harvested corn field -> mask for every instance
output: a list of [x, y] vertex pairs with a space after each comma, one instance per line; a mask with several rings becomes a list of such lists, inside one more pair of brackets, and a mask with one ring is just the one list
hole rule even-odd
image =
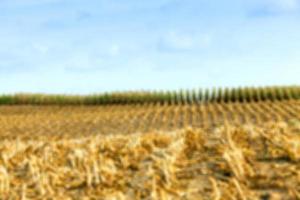
[[293, 129], [285, 123], [271, 123], [259, 128], [251, 125], [239, 126], [225, 126], [217, 128], [210, 132], [191, 128], [170, 132], [153, 132], [144, 134], [118, 135], [99, 135], [82, 138], [68, 139], [48, 136], [44, 136], [38, 140], [13, 140], [5, 139], [1, 141], [0, 177], [0, 190], [2, 199], [198, 199], [300, 199], [300, 169], [300, 134], [298, 124], [292, 125]]
[[261, 125], [267, 122], [279, 122], [283, 121], [290, 122], [300, 120], [300, 100], [285, 100], [283, 101], [266, 101], [246, 103], [224, 103], [190, 104], [171, 105], [167, 104], [148, 104], [126, 105], [92, 106], [25, 106], [21, 105], [17, 106], [0, 106], [0, 128], [1, 126], [0, 138], [14, 138], [19, 137], [32, 139], [47, 135], [69, 138], [102, 134], [128, 134], [140, 132], [163, 131], [171, 131], [183, 128], [189, 126], [195, 128], [201, 128], [208, 130], [221, 125], [228, 124], [233, 125], [250, 124]]
[[[121, 199], [211, 199], [215, 200], [228, 199], [255, 199], [259, 200], [272, 199], [300, 199], [300, 102], [295, 95], [298, 90], [293, 89], [290, 93], [293, 98], [289, 97], [287, 90], [279, 89], [274, 93], [253, 92], [265, 98], [243, 98], [231, 96], [224, 97], [235, 100], [226, 101], [218, 98], [214, 92], [199, 99], [212, 99], [208, 101], [183, 101], [183, 95], [176, 101], [147, 101], [122, 104], [109, 103], [104, 105], [67, 104], [47, 103], [30, 103], [22, 98], [0, 106], [0, 199]], [[119, 102], [114, 98], [113, 102]], [[280, 94], [286, 97], [281, 98]]]

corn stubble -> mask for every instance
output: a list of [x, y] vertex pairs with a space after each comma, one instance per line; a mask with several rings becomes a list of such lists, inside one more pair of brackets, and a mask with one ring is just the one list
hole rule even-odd
[[251, 125], [239, 126], [233, 126], [227, 125], [216, 128], [210, 133], [201, 129], [188, 128], [171, 132], [152, 132], [144, 134], [118, 135], [98, 135], [81, 138], [67, 139], [52, 138], [48, 136], [42, 137], [37, 140], [17, 140], [3, 139], [0, 144], [0, 199], [144, 199], [295, 199], [300, 199], [300, 134], [284, 123], [270, 123], [260, 127]]
[[[0, 200], [29, 199], [99, 199], [103, 200], [152, 199], [166, 200], [181, 199], [225, 200], [230, 199], [252, 200], [283, 199], [300, 199], [300, 102], [297, 98], [300, 90], [292, 88], [288, 90], [270, 88], [266, 90], [215, 90], [210, 94], [206, 92], [197, 97], [197, 92], [188, 95], [183, 91], [178, 95], [168, 93], [166, 100], [140, 103], [141, 97], [134, 96], [132, 104], [110, 104], [98, 106], [74, 105], [56, 105], [59, 98], [49, 101], [55, 104], [27, 105], [29, 101], [20, 97], [9, 99], [17, 105], [10, 105], [6, 97], [1, 99], [6, 101], [0, 109]], [[110, 99], [119, 102], [118, 96]], [[108, 96], [103, 96], [104, 100], [108, 102]], [[35, 101], [43, 96], [39, 96]]]

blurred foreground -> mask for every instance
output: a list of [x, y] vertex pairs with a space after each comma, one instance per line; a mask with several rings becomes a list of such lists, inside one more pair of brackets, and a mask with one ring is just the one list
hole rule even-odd
[[252, 125], [236, 126], [228, 125], [217, 127], [210, 131], [199, 129], [188, 128], [171, 132], [151, 132], [143, 134], [131, 134], [97, 135], [80, 138], [66, 138], [46, 135], [39, 137], [39, 140], [21, 139], [2, 139], [0, 143], [0, 199], [132, 199], [264, 199], [300, 199], [300, 125], [296, 121], [290, 124], [283, 122], [269, 123], [259, 126]]

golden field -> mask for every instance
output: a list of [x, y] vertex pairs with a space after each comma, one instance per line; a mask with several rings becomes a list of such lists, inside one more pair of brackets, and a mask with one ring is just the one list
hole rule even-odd
[[244, 103], [239, 102], [233, 103], [216, 103], [194, 104], [177, 104], [171, 105], [166, 103], [122, 105], [90, 106], [38, 106], [34, 105], [18, 106], [0, 106], [0, 125], [1, 127], [0, 138], [14, 138], [18, 137], [31, 139], [41, 137], [48, 135], [70, 138], [102, 134], [128, 134], [141, 132], [164, 131], [171, 131], [187, 127], [200, 128], [208, 130], [214, 127], [226, 124], [237, 126], [244, 124], [249, 124], [262, 125], [268, 122], [291, 122], [300, 118], [300, 100], [285, 100], [283, 101], [267, 101]]
[[281, 101], [267, 101], [243, 103], [239, 102], [229, 103], [178, 104], [174, 105], [157, 103], [125, 105], [89, 106], [43, 106], [17, 105], [0, 107], [0, 199], [121, 199], [211, 199], [215, 200], [228, 199], [300, 199], [300, 100], [283, 100]]

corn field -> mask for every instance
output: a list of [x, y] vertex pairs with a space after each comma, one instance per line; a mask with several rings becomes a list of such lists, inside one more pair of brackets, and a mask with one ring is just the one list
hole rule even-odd
[[53, 136], [55, 135], [65, 137], [82, 137], [101, 134], [124, 134], [139, 133], [157, 131], [171, 131], [188, 127], [205, 129], [209, 131], [216, 127], [226, 124], [238, 126], [245, 124], [263, 125], [268, 122], [287, 122], [292, 123], [300, 120], [300, 101], [296, 100], [284, 100], [275, 102], [267, 101], [244, 103], [220, 103], [198, 104], [188, 105], [190, 104], [173, 105], [156, 103], [129, 105], [93, 106], [0, 106], [0, 121], [1, 131], [0, 138], [25, 138], [32, 139], [47, 135]]
[[133, 104], [158, 103], [162, 104], [166, 103], [171, 104], [191, 104], [195, 103], [222, 102], [228, 103], [229, 102], [256, 102], [268, 100], [272, 101], [283, 100], [300, 99], [300, 86], [275, 86], [273, 87], [250, 87], [228, 88], [198, 89], [190, 90], [168, 91], [140, 91], [118, 92], [114, 92], [84, 96], [78, 95], [56, 95], [34, 94], [26, 94], [4, 95], [0, 96], [0, 105], [25, 105], [23, 104], [36, 105], [111, 105], [116, 104], [120, 105]]
[[175, 93], [170, 92], [154, 93], [130, 93], [106, 94], [105, 101], [99, 101], [99, 96], [92, 101], [87, 101], [91, 96], [82, 96], [14, 95], [5, 95], [0, 98], [0, 182], [0, 200], [21, 199], [99, 199], [103, 200], [152, 199], [196, 199], [212, 200], [233, 199], [251, 200], [282, 199], [300, 199], [300, 108], [299, 89], [295, 87], [282, 87], [205, 90], [201, 92], [192, 92], [182, 91]]

